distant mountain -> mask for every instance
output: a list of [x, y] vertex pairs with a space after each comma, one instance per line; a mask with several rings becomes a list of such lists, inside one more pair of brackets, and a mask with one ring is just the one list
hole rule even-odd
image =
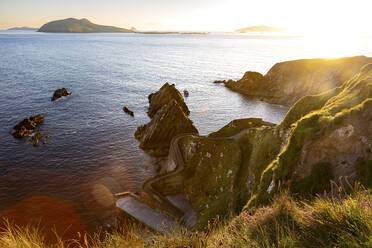
[[53, 21], [43, 25], [38, 31], [40, 32], [63, 33], [133, 33], [132, 30], [111, 26], [107, 26], [95, 24], [91, 22], [87, 19], [82, 19], [68, 18], [68, 19]]
[[10, 28], [6, 30], [13, 31], [34, 31], [38, 30], [37, 28], [23, 27], [13, 27], [15, 28]]
[[242, 33], [255, 32], [282, 32], [286, 30], [285, 28], [276, 28], [268, 26], [260, 25], [262, 26], [252, 26], [236, 30], [236, 32]]

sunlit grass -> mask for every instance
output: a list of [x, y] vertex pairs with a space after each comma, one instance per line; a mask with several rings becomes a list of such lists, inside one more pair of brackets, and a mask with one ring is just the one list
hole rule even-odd
[[111, 233], [101, 231], [91, 236], [83, 236], [79, 242], [75, 240], [63, 240], [59, 238], [52, 244], [48, 244], [42, 235], [39, 227], [29, 227], [21, 228], [6, 222], [6, 228], [0, 232], [0, 247], [21, 248], [45, 248], [86, 247], [102, 248], [141, 247], [255, 247], [372, 247], [372, 191], [357, 188], [349, 195], [344, 193], [335, 197], [318, 197], [310, 202], [296, 200], [286, 193], [280, 195], [268, 206], [243, 212], [238, 216], [227, 222], [218, 220], [208, 226], [204, 231], [196, 232], [190, 232], [186, 230], [177, 230], [169, 234], [159, 234], [139, 227], [134, 224], [124, 224]]

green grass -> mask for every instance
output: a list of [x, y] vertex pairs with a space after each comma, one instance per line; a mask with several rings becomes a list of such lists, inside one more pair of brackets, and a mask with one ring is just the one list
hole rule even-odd
[[269, 206], [244, 211], [238, 216], [228, 221], [217, 221], [208, 225], [204, 231], [196, 232], [191, 232], [184, 230], [176, 230], [172, 233], [165, 235], [155, 233], [148, 230], [139, 229], [134, 225], [124, 225], [110, 234], [106, 232], [97, 233], [91, 236], [82, 237], [81, 241], [73, 240], [64, 241], [60, 238], [53, 244], [47, 244], [38, 228], [31, 227], [21, 228], [8, 224], [6, 228], [0, 232], [0, 247], [8, 248], [42, 248], [88, 247], [101, 248], [140, 247], [251, 247], [259, 248], [280, 247], [303, 247], [307, 248], [346, 247], [364, 248], [372, 247], [372, 195], [371, 191], [363, 189], [357, 185], [351, 194], [340, 194], [334, 197], [317, 197], [312, 201], [306, 201], [296, 200], [286, 193], [282, 193], [271, 202]]

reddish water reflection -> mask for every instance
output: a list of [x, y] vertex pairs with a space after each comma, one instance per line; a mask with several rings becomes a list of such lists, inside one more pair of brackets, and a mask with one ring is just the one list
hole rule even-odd
[[[21, 227], [31, 226], [40, 227], [41, 231], [45, 235], [46, 241], [52, 243], [56, 241], [56, 237], [55, 232], [65, 240], [72, 239], [79, 239], [78, 233], [84, 235], [86, 231], [82, 222], [69, 203], [43, 196], [33, 196], [3, 211], [0, 216], [9, 220], [11, 223]], [[5, 223], [1, 221], [0, 227], [5, 229]]]
[[[91, 234], [103, 227], [116, 225], [118, 211], [115, 205], [114, 193], [125, 191], [138, 191], [144, 181], [152, 173], [140, 166], [129, 170], [121, 161], [106, 161], [98, 164], [96, 168], [89, 170], [79, 170], [80, 175], [68, 173], [62, 170], [55, 170], [39, 168], [35, 166], [26, 168], [16, 168], [9, 166], [11, 171], [0, 176], [0, 218], [7, 218], [10, 222], [20, 226], [37, 225], [42, 228], [41, 232], [50, 242], [55, 240], [53, 229], [65, 240], [79, 238], [78, 231], [83, 237], [85, 232]], [[0, 223], [0, 227], [4, 227], [4, 223]]]

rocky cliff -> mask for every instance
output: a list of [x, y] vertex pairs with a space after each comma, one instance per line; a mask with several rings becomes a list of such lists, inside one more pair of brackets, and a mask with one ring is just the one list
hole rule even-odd
[[228, 88], [248, 96], [259, 98], [269, 102], [287, 105], [291, 105], [304, 96], [317, 94], [331, 89], [337, 87], [360, 71], [363, 66], [372, 62], [372, 58], [361, 56], [333, 59], [307, 59], [283, 62], [275, 64], [265, 76], [257, 72], [246, 72], [242, 79], [235, 81], [231, 80], [227, 81], [223, 81]]
[[[218, 131], [213, 133], [206, 137], [188, 136], [181, 140], [181, 146], [188, 173], [184, 180], [185, 193], [197, 213], [200, 228], [217, 215], [224, 216], [242, 209], [265, 204], [282, 190], [288, 190], [291, 194], [308, 197], [321, 193], [331, 191], [331, 181], [342, 183], [345, 187], [358, 181], [368, 187], [372, 187], [372, 64], [368, 64], [352, 77], [337, 87], [316, 95], [303, 96], [290, 110], [282, 123], [275, 125], [256, 119], [235, 120]], [[340, 71], [338, 75], [349, 75]]]
[[148, 124], [138, 127], [135, 133], [135, 137], [140, 141], [140, 147], [155, 156], [166, 156], [168, 153], [171, 141], [176, 136], [182, 134], [198, 134], [197, 130], [188, 116], [190, 112], [184, 101], [183, 97], [175, 87], [176, 86], [165, 83], [158, 92], [149, 95], [149, 107], [148, 114], [152, 119]]

